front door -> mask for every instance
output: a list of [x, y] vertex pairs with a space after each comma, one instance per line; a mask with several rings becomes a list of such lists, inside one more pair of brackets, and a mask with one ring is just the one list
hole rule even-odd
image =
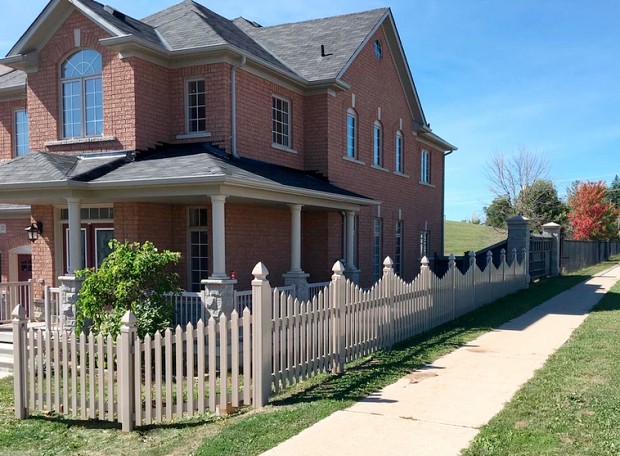
[[32, 258], [30, 254], [18, 254], [18, 282], [26, 282], [32, 278]]

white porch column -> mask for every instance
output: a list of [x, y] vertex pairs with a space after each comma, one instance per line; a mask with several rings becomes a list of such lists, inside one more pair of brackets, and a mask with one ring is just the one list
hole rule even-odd
[[79, 198], [67, 198], [68, 208], [69, 236], [69, 252], [68, 271], [69, 275], [75, 275], [75, 271], [83, 268], [84, 267], [82, 255], [81, 236], [81, 202]]
[[226, 272], [226, 257], [225, 244], [226, 240], [225, 223], [225, 195], [215, 195], [211, 196], [212, 212], [212, 238], [213, 270], [209, 278], [201, 281], [205, 288], [203, 292], [203, 301], [206, 308], [207, 314], [217, 319], [224, 313], [229, 318], [235, 306], [234, 297], [234, 286], [238, 281], [229, 278]]
[[290, 205], [291, 211], [291, 266], [290, 273], [298, 273], [303, 272], [301, 268], [301, 213], [302, 205]]
[[354, 261], [355, 237], [355, 211], [347, 211], [345, 214], [345, 258], [346, 264], [345, 277], [356, 283], [359, 283], [359, 276], [360, 272], [357, 268]]
[[222, 195], [211, 196], [212, 210], [212, 230], [213, 252], [213, 271], [210, 278], [215, 279], [227, 279], [226, 266], [226, 259], [225, 244], [226, 240], [225, 225], [225, 204], [226, 196]]
[[310, 276], [304, 272], [301, 267], [301, 215], [302, 205], [297, 204], [293, 204], [289, 206], [291, 210], [291, 267], [290, 271], [283, 275], [286, 286], [294, 285], [295, 289], [295, 296], [301, 300], [307, 300], [309, 296], [309, 288], [307, 278]]

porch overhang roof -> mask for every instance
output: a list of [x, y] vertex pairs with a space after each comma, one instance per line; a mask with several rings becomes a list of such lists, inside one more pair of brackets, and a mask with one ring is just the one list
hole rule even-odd
[[0, 164], [0, 203], [27, 204], [64, 204], [67, 197], [78, 197], [91, 202], [144, 201], [181, 202], [192, 198], [197, 199], [220, 194], [238, 198], [260, 200], [279, 203], [300, 204], [342, 210], [356, 210], [361, 206], [381, 204], [376, 201], [334, 185], [316, 173], [302, 171], [247, 158], [234, 158], [208, 143], [168, 145], [147, 152], [123, 152], [110, 154], [62, 156], [45, 152], [37, 152]]

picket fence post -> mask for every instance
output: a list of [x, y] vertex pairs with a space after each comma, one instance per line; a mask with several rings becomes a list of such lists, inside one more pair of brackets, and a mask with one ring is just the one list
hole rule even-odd
[[332, 364], [332, 374], [338, 374], [343, 373], [345, 364], [346, 354], [346, 334], [345, 317], [346, 310], [345, 305], [346, 279], [344, 275], [345, 267], [341, 261], [337, 261], [332, 268], [333, 273], [330, 294], [331, 308], [333, 312], [334, 350], [334, 354]]
[[[119, 391], [119, 416], [122, 426], [122, 432], [129, 432], [133, 430], [135, 425], [134, 411], [135, 407], [134, 396], [135, 387], [134, 368], [134, 359], [133, 348], [136, 336], [136, 317], [131, 311], [127, 311], [122, 318], [121, 322], [119, 351], [118, 355], [119, 361], [120, 378]], [[91, 408], [95, 405], [91, 403]]]
[[391, 348], [394, 343], [395, 336], [394, 311], [394, 264], [392, 259], [388, 255], [385, 259], [383, 263], [384, 264], [382, 281], [383, 285], [383, 292], [385, 307], [385, 324], [387, 327], [384, 334], [387, 334], [386, 341], [386, 348]]
[[517, 285], [517, 278], [516, 273], [517, 269], [516, 269], [518, 264], [517, 261], [517, 252], [516, 248], [513, 248], [511, 252], [512, 260], [512, 274], [511, 281], [513, 289], [514, 290]]
[[506, 260], [506, 251], [503, 247], [500, 252], [500, 262], [502, 270], [502, 294], [506, 292], [506, 276], [505, 272]]
[[[14, 365], [14, 388], [15, 410], [15, 415], [17, 419], [25, 419], [28, 415], [26, 369], [27, 361], [26, 354], [27, 350], [25, 336], [26, 335], [27, 323], [25, 308], [20, 304], [14, 308], [12, 314]], [[49, 333], [45, 336], [49, 337]]]
[[456, 262], [454, 253], [449, 254], [448, 269], [447, 275], [448, 273], [450, 277], [450, 298], [451, 320], [454, 320], [456, 317], [456, 282], [456, 277], [455, 272], [456, 266]]
[[254, 279], [252, 283], [252, 321], [253, 335], [252, 339], [253, 365], [253, 402], [255, 408], [261, 408], [268, 404], [269, 396], [271, 392], [272, 358], [272, 327], [271, 323], [272, 315], [272, 289], [266, 277], [270, 273], [263, 263], [257, 263], [252, 272]]
[[432, 292], [432, 283], [431, 272], [429, 266], [429, 259], [425, 256], [421, 259], [420, 277], [422, 280], [422, 285], [424, 292], [424, 304], [425, 326], [424, 330], [430, 330], [432, 321], [431, 320], [432, 314], [431, 309], [433, 305]]
[[487, 303], [494, 301], [494, 293], [492, 281], [492, 269], [493, 265], [492, 258], [493, 253], [489, 250], [486, 255], [486, 267], [485, 272], [487, 272], [488, 285], [487, 286]]

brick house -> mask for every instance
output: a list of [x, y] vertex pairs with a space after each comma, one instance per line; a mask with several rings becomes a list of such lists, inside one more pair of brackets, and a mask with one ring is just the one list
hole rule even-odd
[[[260, 260], [268, 266], [273, 284], [327, 280], [333, 261], [344, 258], [348, 273], [366, 286], [380, 275], [384, 256], [391, 255], [402, 276], [410, 280], [417, 272], [420, 256], [443, 251], [444, 158], [456, 148], [432, 132], [422, 109], [390, 9], [382, 9], [303, 22], [264, 27], [242, 18], [229, 21], [195, 2], [186, 0], [140, 21], [92, 0], [52, 0], [0, 63], [0, 137], [0, 248], [2, 281], [22, 279], [31, 271], [37, 297], [42, 293], [42, 284], [56, 284], [57, 277], [85, 266], [96, 267], [106, 255], [107, 240], [153, 241], [158, 247], [180, 251], [184, 258], [179, 271], [187, 290], [197, 290], [203, 278], [224, 281], [236, 270], [239, 288], [249, 288], [252, 267]], [[40, 238], [30, 244], [23, 229], [32, 223], [41, 228]]]

